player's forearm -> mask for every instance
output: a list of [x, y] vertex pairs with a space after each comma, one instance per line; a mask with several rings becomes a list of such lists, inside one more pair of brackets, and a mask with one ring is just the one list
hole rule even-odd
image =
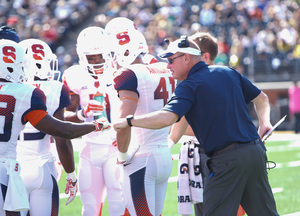
[[61, 126], [66, 130], [61, 134], [63, 138], [68, 139], [72, 139], [80, 137], [96, 130], [95, 125], [94, 123], [80, 123], [82, 124], [76, 123], [67, 123]]
[[189, 124], [186, 130], [184, 135], [192, 136], [196, 136], [195, 135], [193, 130], [190, 126]]
[[62, 121], [50, 116], [49, 114], [42, 119], [35, 125], [35, 128], [43, 132], [53, 136], [58, 136], [62, 138], [69, 139], [80, 137], [86, 134], [96, 130], [95, 124], [93, 123], [80, 123], [82, 124], [76, 123], [66, 122]]
[[78, 117], [77, 113], [78, 113], [79, 104], [80, 100], [79, 95], [75, 94], [72, 94], [71, 97], [71, 105], [68, 106], [65, 110], [64, 117], [65, 115], [65, 120], [68, 121], [79, 123], [80, 123], [84, 120], [79, 118]]
[[185, 118], [183, 116], [180, 121], [174, 124], [173, 125], [171, 131], [169, 135], [169, 138], [176, 144], [185, 133], [187, 128], [188, 124]]
[[131, 137], [131, 128], [127, 128], [123, 129], [117, 132], [117, 138], [118, 150], [123, 153], [127, 152], [129, 145]]
[[72, 143], [70, 140], [67, 140], [59, 137], [55, 137], [56, 145], [57, 150], [60, 161], [66, 173], [71, 173], [75, 170], [74, 155]]

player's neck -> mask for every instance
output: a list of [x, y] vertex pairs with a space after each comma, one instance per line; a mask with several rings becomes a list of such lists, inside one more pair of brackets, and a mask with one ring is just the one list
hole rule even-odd
[[134, 64], [144, 64], [144, 63], [140, 55], [131, 63]]

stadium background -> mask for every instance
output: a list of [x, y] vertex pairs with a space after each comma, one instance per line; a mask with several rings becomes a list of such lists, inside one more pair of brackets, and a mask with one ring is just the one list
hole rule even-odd
[[[217, 0], [209, 1], [187, 0], [67, 0], [52, 1], [48, 0], [16, 0], [12, 1], [0, 0], [0, 25], [7, 25], [15, 28], [21, 39], [32, 38], [38, 38], [48, 43], [59, 60], [59, 68], [62, 72], [71, 65], [77, 62], [78, 58], [75, 50], [76, 38], [79, 32], [84, 28], [91, 25], [96, 25], [102, 27], [113, 17], [122, 16], [133, 20], [138, 28], [145, 36], [148, 42], [150, 53], [155, 55], [164, 49], [163, 39], [167, 37], [173, 40], [184, 34], [190, 35], [198, 31], [210, 32], [219, 40], [219, 53], [214, 64], [229, 65], [237, 69], [269, 95], [272, 107], [271, 122], [274, 123], [288, 112], [288, 97], [287, 90], [294, 80], [300, 80], [300, 0]], [[288, 115], [287, 120], [277, 129], [282, 130], [293, 130], [293, 119]], [[253, 120], [256, 121], [255, 114]]]
[[[255, 83], [269, 95], [272, 107], [271, 122], [275, 124], [283, 115], [288, 114], [288, 99], [287, 90], [294, 80], [300, 80], [300, 13], [299, 0], [217, 0], [209, 1], [187, 0], [93, 0], [60, 0], [56, 1], [44, 0], [19, 0], [9, 1], [1, 0], [0, 13], [0, 25], [8, 25], [16, 29], [21, 39], [32, 38], [39, 38], [48, 43], [59, 59], [59, 68], [62, 72], [71, 65], [77, 62], [78, 58], [75, 50], [76, 38], [79, 32], [84, 28], [91, 25], [96, 25], [102, 27], [112, 18], [118, 16], [128, 17], [134, 21], [138, 28], [146, 36], [151, 54], [155, 55], [164, 49], [163, 38], [168, 37], [172, 40], [184, 34], [190, 35], [197, 31], [203, 31], [210, 32], [217, 37], [219, 44], [219, 54], [215, 62], [216, 64], [233, 66]], [[288, 115], [287, 120], [277, 129], [284, 130], [292, 130], [294, 119]], [[253, 114], [254, 122], [256, 117]]]
[[[271, 122], [275, 124], [283, 115], [288, 114], [288, 99], [287, 90], [294, 80], [300, 80], [300, 0], [214, 0], [210, 1], [190, 0], [110, 0], [60, 0], [56, 1], [44, 0], [0, 0], [0, 24], [10, 26], [16, 29], [21, 40], [28, 38], [38, 38], [48, 43], [59, 60], [59, 68], [62, 72], [78, 60], [75, 48], [77, 35], [84, 28], [91, 25], [96, 25], [103, 27], [112, 17], [123, 16], [132, 19], [147, 39], [151, 54], [155, 55], [164, 49], [163, 39], [168, 36], [172, 40], [183, 34], [190, 35], [197, 31], [208, 31], [218, 38], [219, 44], [219, 54], [215, 63], [223, 65], [229, 65], [236, 68], [268, 94], [271, 104]], [[293, 213], [288, 215], [300, 215], [299, 202], [299, 153], [299, 135], [292, 141], [288, 140], [290, 136], [282, 132], [278, 135], [274, 134], [268, 142], [268, 158], [277, 162], [277, 168], [270, 172], [270, 177], [272, 188], [284, 188], [283, 192], [274, 193], [280, 214]], [[65, 199], [61, 206], [61, 215], [80, 215], [81, 204], [80, 199], [76, 198], [70, 209], [64, 206]], [[176, 201], [176, 183], [172, 182], [168, 187], [166, 205], [176, 213], [177, 208], [173, 206]], [[293, 119], [288, 116], [287, 120], [277, 129], [281, 131], [293, 129]], [[64, 190], [65, 182], [60, 180], [60, 191]], [[176, 177], [176, 163], [173, 167], [172, 177]], [[168, 208], [164, 210], [164, 215], [174, 215], [168, 213]], [[178, 153], [179, 149], [178, 144], [173, 153]], [[76, 213], [64, 213], [65, 209]], [[78, 163], [78, 150], [75, 157]], [[254, 109], [249, 106], [251, 113]], [[254, 121], [256, 121], [255, 115], [253, 114]]]

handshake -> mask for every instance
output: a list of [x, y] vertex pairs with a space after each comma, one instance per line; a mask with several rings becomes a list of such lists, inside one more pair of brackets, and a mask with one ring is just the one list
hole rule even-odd
[[94, 121], [95, 126], [96, 130], [94, 131], [101, 131], [103, 132], [111, 129], [111, 124], [106, 117], [101, 117], [101, 118]]

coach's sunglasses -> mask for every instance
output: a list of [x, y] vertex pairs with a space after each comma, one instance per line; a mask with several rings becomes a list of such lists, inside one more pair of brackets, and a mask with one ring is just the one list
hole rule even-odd
[[171, 65], [174, 61], [175, 59], [181, 57], [185, 55], [185, 53], [184, 53], [181, 55], [177, 56], [173, 58], [167, 58], [169, 64]]

